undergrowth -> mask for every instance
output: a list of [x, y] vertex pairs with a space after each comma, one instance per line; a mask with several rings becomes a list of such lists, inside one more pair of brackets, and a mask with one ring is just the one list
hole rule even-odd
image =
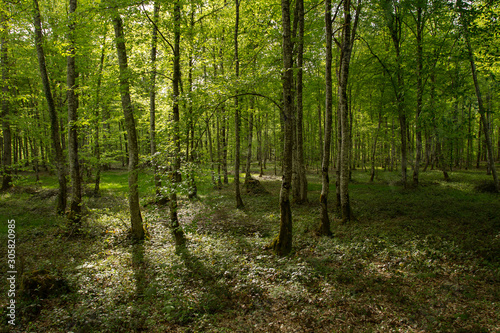
[[[309, 204], [293, 206], [294, 246], [292, 255], [281, 258], [274, 255], [268, 245], [279, 230], [279, 204], [280, 177], [271, 176], [257, 177], [270, 194], [252, 195], [243, 193], [244, 209], [234, 209], [233, 185], [226, 185], [220, 190], [212, 189], [208, 175], [200, 175], [199, 198], [193, 201], [181, 199], [179, 214], [187, 239], [187, 249], [176, 253], [168, 226], [168, 207], [149, 204], [154, 193], [150, 174], [142, 174], [143, 216], [149, 237], [140, 244], [132, 243], [128, 235], [129, 221], [126, 198], [126, 172], [103, 173], [101, 197], [84, 197], [85, 216], [79, 236], [67, 236], [64, 219], [54, 215], [55, 193], [53, 187], [44, 185], [45, 178], [52, 185], [54, 180], [47, 176], [37, 185], [26, 181], [6, 192], [0, 193], [0, 219], [15, 219], [17, 226], [17, 259], [19, 274], [42, 269], [64, 278], [69, 288], [66, 293], [28, 299], [17, 296], [17, 332], [379, 332], [494, 332], [500, 330], [498, 315], [500, 311], [500, 205], [498, 194], [476, 191], [477, 186], [488, 179], [478, 172], [452, 172], [450, 182], [444, 182], [439, 172], [422, 173], [421, 187], [405, 190], [394, 184], [398, 174], [379, 172], [374, 183], [369, 183], [369, 173], [355, 170], [350, 190], [355, 222], [341, 226], [334, 210], [334, 199], [330, 200], [333, 238], [316, 237], [319, 220], [319, 176], [309, 175]], [[0, 300], [3, 332], [11, 329], [6, 323], [6, 292], [2, 292]], [[3, 222], [1, 255], [6, 258], [6, 228]], [[0, 273], [2, 291], [7, 291], [6, 271]]]

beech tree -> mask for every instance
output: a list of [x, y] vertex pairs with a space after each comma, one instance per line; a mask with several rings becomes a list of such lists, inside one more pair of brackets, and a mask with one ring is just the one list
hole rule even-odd
[[292, 47], [290, 9], [290, 0], [281, 0], [283, 39], [282, 45], [283, 65], [282, 75], [283, 105], [284, 139], [283, 162], [283, 176], [280, 194], [280, 229], [279, 234], [273, 242], [273, 248], [276, 254], [281, 256], [289, 254], [292, 249], [292, 215], [290, 201], [289, 197], [290, 193], [292, 177], [292, 158], [293, 132], [292, 125], [293, 99], [292, 92], [293, 76]]
[[76, 87], [76, 70], [75, 59], [76, 55], [75, 48], [75, 14], [77, 7], [77, 0], [69, 0], [69, 32], [68, 36], [69, 42], [69, 47], [67, 59], [67, 93], [68, 115], [68, 133], [70, 172], [72, 184], [69, 219], [75, 223], [79, 223], [81, 218], [81, 186], [80, 171], [78, 151], [78, 137], [77, 124], [78, 118], [77, 113], [78, 103], [75, 91]]
[[132, 236], [137, 240], [143, 240], [145, 234], [142, 222], [142, 218], [139, 201], [138, 182], [138, 169], [139, 157], [136, 126], [130, 92], [128, 63], [123, 26], [123, 21], [116, 8], [113, 13], [113, 23], [115, 34], [115, 41], [120, 73], [119, 78], [120, 90], [122, 107], [124, 116], [127, 135], [127, 139], [129, 160], [128, 162], [129, 208], [131, 219], [131, 227]]
[[340, 165], [338, 166], [340, 169], [340, 200], [342, 216], [342, 221], [347, 223], [351, 218], [351, 210], [348, 190], [349, 178], [349, 163], [351, 143], [351, 131], [349, 121], [349, 112], [347, 96], [347, 90], [349, 74], [349, 69], [352, 51], [355, 39], [356, 30], [361, 8], [361, 0], [358, 0], [355, 19], [352, 23], [351, 14], [351, 0], [344, 0], [344, 20], [342, 28], [341, 55], [339, 75], [339, 111], [341, 130]]
[[38, 60], [39, 68], [45, 96], [48, 107], [50, 119], [51, 131], [52, 147], [55, 153], [55, 160], [56, 168], [59, 184], [59, 191], [57, 201], [57, 211], [60, 215], [65, 212], [67, 201], [67, 188], [65, 166], [65, 161], [63, 153], [63, 149], [61, 143], [59, 127], [59, 120], [57, 115], [46, 66], [45, 55], [43, 47], [43, 39], [39, 6], [38, 4], [38, 0], [33, 0], [34, 12], [33, 12], [35, 32], [35, 44]]
[[331, 235], [329, 214], [328, 213], [329, 176], [330, 151], [330, 147], [332, 135], [333, 92], [332, 81], [332, 40], [333, 36], [332, 25], [333, 22], [331, 14], [332, 11], [331, 0], [325, 0], [325, 26], [326, 48], [325, 52], [326, 56], [325, 65], [325, 116], [324, 135], [321, 170], [322, 180], [322, 188], [320, 197], [321, 211], [321, 218], [320, 233], [327, 236]]
[[170, 227], [174, 236], [175, 242], [178, 248], [182, 247], [185, 243], [185, 237], [182, 228], [180, 227], [177, 210], [178, 208], [177, 195], [175, 185], [181, 182], [181, 177], [180, 171], [181, 165], [181, 155], [180, 130], [179, 126], [180, 121], [179, 106], [180, 93], [179, 88], [181, 76], [180, 59], [180, 45], [181, 33], [180, 29], [181, 19], [181, 1], [177, 0], [174, 4], [173, 12], [174, 26], [174, 48], [173, 71], [173, 103], [172, 110], [173, 132], [172, 139], [174, 143], [174, 152], [171, 175], [170, 177], [174, 187], [170, 194]]

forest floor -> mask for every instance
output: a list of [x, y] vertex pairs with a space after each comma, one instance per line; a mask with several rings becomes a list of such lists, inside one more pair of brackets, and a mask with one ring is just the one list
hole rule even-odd
[[[275, 257], [269, 246], [279, 227], [279, 204], [280, 177], [271, 176], [257, 177], [269, 194], [251, 195], [243, 191], [244, 210], [235, 209], [233, 184], [225, 185], [222, 190], [213, 190], [206, 175], [200, 178], [198, 201], [181, 200], [179, 214], [187, 239], [187, 249], [177, 254], [168, 227], [168, 207], [147, 204], [153, 194], [152, 176], [144, 173], [140, 187], [143, 198], [143, 216], [149, 236], [143, 243], [133, 244], [127, 234], [128, 227], [126, 172], [122, 170], [103, 173], [101, 197], [84, 196], [85, 217], [80, 235], [68, 234], [63, 218], [54, 215], [56, 177], [45, 176], [35, 185], [32, 174], [18, 179], [14, 188], [0, 194], [0, 255], [7, 259], [7, 220], [15, 219], [17, 264], [16, 327], [7, 325], [7, 268], [0, 271], [0, 331], [9, 332], [365, 332], [500, 332], [500, 195], [478, 191], [479, 186], [490, 179], [482, 170], [452, 172], [450, 182], [443, 182], [441, 172], [431, 171], [422, 174], [420, 188], [404, 190], [397, 184], [398, 174], [380, 171], [372, 184], [366, 171], [354, 171], [350, 191], [355, 221], [343, 226], [335, 219], [332, 224], [333, 238], [318, 237], [315, 231], [319, 224], [320, 210], [318, 200], [321, 187], [318, 175], [309, 174], [309, 204], [292, 206], [294, 228], [293, 253], [285, 258]], [[19, 286], [22, 273], [26, 278], [37, 275], [53, 284], [47, 292], [32, 290], [30, 297], [23, 297]], [[331, 185], [329, 204], [334, 218], [335, 185]]]

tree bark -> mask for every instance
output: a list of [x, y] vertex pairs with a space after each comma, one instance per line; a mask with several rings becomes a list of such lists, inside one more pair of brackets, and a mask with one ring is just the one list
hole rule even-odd
[[[236, 208], [240, 209], [244, 207], [243, 201], [241, 199], [239, 174], [240, 170], [240, 121], [239, 98], [235, 96], [235, 157], [234, 174], [235, 192]], [[235, 0], [235, 21], [234, 42], [235, 54], [234, 52], [235, 62], [235, 69], [236, 79], [238, 82], [239, 76], [239, 61], [238, 48], [239, 14], [240, 0]]]
[[251, 179], [251, 164], [252, 152], [253, 130], [253, 114], [254, 110], [252, 105], [248, 119], [248, 127], [247, 142], [248, 140], [247, 147], [247, 157], [245, 175], [245, 182]]
[[170, 195], [170, 227], [174, 237], [177, 249], [179, 249], [185, 245], [186, 240], [182, 229], [179, 222], [177, 213], [178, 205], [177, 199], [176, 186], [181, 180], [180, 170], [181, 164], [180, 156], [181, 150], [180, 135], [180, 131], [179, 127], [180, 123], [179, 104], [180, 95], [179, 88], [181, 76], [180, 59], [180, 41], [181, 33], [180, 29], [181, 21], [181, 4], [180, 0], [176, 0], [174, 4], [174, 10], [173, 14], [174, 20], [174, 52], [173, 75], [173, 105], [172, 109], [173, 117], [173, 131], [174, 153], [174, 159], [172, 168], [171, 179], [174, 184], [174, 189]]
[[101, 106], [100, 99], [100, 95], [102, 80], [102, 75], [103, 71], [106, 48], [105, 41], [101, 48], [101, 55], [98, 74], [96, 92], [96, 98], [94, 106], [95, 107], [94, 132], [95, 151], [95, 155], [97, 160], [95, 166], [96, 171], [94, 191], [94, 196], [98, 196], [100, 189], [101, 162], [100, 151], [100, 110]]
[[327, 206], [328, 202], [329, 186], [329, 173], [330, 149], [332, 133], [332, 116], [333, 102], [332, 79], [332, 33], [331, 0], [325, 0], [325, 22], [326, 44], [325, 69], [325, 126], [322, 160], [322, 188], [320, 197], [321, 213], [321, 222], [319, 231], [321, 235], [331, 236], [330, 223]]
[[403, 19], [401, 9], [402, 4], [388, 0], [384, 0], [384, 4], [386, 12], [387, 26], [389, 30], [395, 51], [396, 71], [397, 81], [395, 84], [395, 89], [397, 108], [400, 127], [401, 147], [401, 178], [404, 189], [407, 185], [407, 123], [405, 105], [404, 82], [403, 68], [401, 62], [401, 54], [402, 32]]
[[159, 19], [160, 4], [155, 0], [153, 8], [153, 20], [154, 24], [152, 29], [150, 58], [151, 64], [150, 90], [149, 94], [150, 104], [149, 102], [150, 116], [150, 148], [151, 160], [153, 168], [155, 188], [157, 199], [159, 199], [160, 193], [161, 182], [159, 174], [157, 159], [156, 154], [157, 150], [156, 145], [156, 120], [155, 122], [156, 114], [156, 84], [157, 66], [156, 62], [157, 54], [157, 45], [158, 33], [157, 26]]
[[304, 5], [303, 0], [297, 0], [296, 3], [297, 7], [298, 25], [297, 59], [296, 93], [296, 119], [295, 123], [296, 129], [296, 146], [297, 150], [296, 157], [297, 161], [296, 161], [298, 177], [298, 189], [297, 193], [298, 195], [295, 201], [297, 203], [304, 203], [308, 201], [307, 196], [307, 182], [306, 171], [304, 163], [303, 127], [303, 66], [304, 32]]
[[[371, 159], [371, 169], [370, 182], [374, 182], [375, 172], [375, 165], [376, 151], [378, 138], [381, 126], [382, 120], [382, 113], [380, 110], [379, 115], [379, 117], [377, 129], [375, 133], [375, 135], [373, 145]], [[382, 105], [383, 92], [384, 90], [382, 86], [381, 99], [381, 103]]]
[[293, 100], [292, 91], [293, 77], [292, 44], [290, 14], [290, 0], [281, 0], [282, 16], [283, 42], [282, 48], [283, 60], [283, 71], [282, 75], [283, 95], [284, 146], [283, 159], [283, 175], [280, 193], [280, 229], [279, 234], [275, 239], [273, 243], [273, 250], [277, 255], [282, 256], [289, 254], [292, 249], [292, 215], [290, 201], [290, 190], [292, 178], [292, 124]]
[[67, 92], [68, 114], [68, 150], [71, 181], [72, 185], [71, 190], [70, 211], [68, 217], [71, 222], [79, 224], [81, 220], [81, 186], [80, 169], [78, 151], [78, 135], [77, 124], [78, 118], [77, 114], [78, 106], [77, 96], [75, 92], [76, 84], [76, 70], [75, 59], [76, 55], [75, 48], [75, 14], [77, 6], [77, 0], [69, 0], [69, 54], [67, 57]]
[[138, 164], [139, 160], [137, 134], [130, 93], [129, 82], [129, 72], [123, 27], [123, 22], [121, 17], [118, 12], [114, 13], [113, 22], [115, 33], [115, 39], [119, 68], [119, 79], [121, 100], [125, 121], [125, 125], [127, 136], [129, 162], [128, 166], [129, 200], [129, 207], [131, 218], [131, 230], [133, 238], [137, 240], [144, 240], [145, 233], [143, 228], [142, 219], [139, 201], [138, 182]]
[[48, 76], [46, 67], [45, 56], [43, 47], [41, 21], [38, 0], [33, 0], [34, 8], [35, 44], [39, 66], [45, 97], [48, 105], [51, 127], [51, 135], [52, 147], [54, 151], [56, 168], [59, 185], [59, 191], [57, 199], [57, 209], [58, 214], [62, 214], [65, 212], [67, 201], [67, 188], [64, 156], [60, 140], [59, 125], [57, 114]]
[[360, 4], [361, 0], [358, 0], [356, 13], [356, 17], [353, 23], [352, 22], [350, 10], [351, 6], [351, 0], [344, 0], [344, 20], [341, 47], [341, 57], [339, 81], [339, 108], [342, 137], [341, 147], [340, 174], [340, 192], [342, 219], [343, 223], [350, 221], [352, 216], [348, 189], [348, 185], [350, 177], [350, 164], [351, 134], [352, 118], [349, 122], [349, 103], [347, 93], [350, 62], [359, 13], [361, 9]]
[[419, 173], [422, 151], [422, 137], [420, 120], [420, 116], [422, 111], [423, 89], [422, 75], [423, 69], [423, 36], [424, 22], [422, 16], [423, 9], [421, 3], [417, 2], [417, 12], [416, 25], [417, 33], [416, 38], [417, 48], [417, 52], [416, 56], [417, 60], [417, 103], [415, 127], [416, 137], [415, 165], [413, 175], [413, 181], [414, 185], [418, 185], [419, 181]]

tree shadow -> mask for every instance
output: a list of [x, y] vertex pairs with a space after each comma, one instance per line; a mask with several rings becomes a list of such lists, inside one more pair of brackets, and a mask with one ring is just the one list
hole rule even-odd
[[148, 285], [146, 274], [147, 263], [144, 256], [144, 244], [141, 242], [133, 245], [131, 250], [132, 258], [132, 266], [135, 283], [136, 291], [136, 296], [138, 299], [143, 298], [146, 289]]
[[194, 288], [203, 291], [200, 295], [198, 303], [193, 307], [193, 311], [204, 314], [207, 313], [212, 314], [227, 309], [230, 303], [231, 291], [228, 284], [224, 282], [222, 274], [218, 273], [214, 270], [209, 268], [198, 258], [195, 255], [191, 254], [187, 248], [182, 248], [177, 253], [190, 273], [190, 280], [185, 282], [193, 285]]

